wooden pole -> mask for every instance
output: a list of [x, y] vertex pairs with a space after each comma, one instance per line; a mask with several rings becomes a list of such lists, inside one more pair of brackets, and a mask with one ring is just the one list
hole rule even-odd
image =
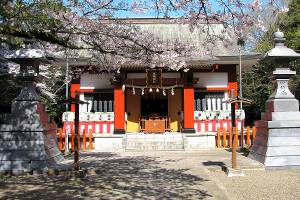
[[[245, 139], [244, 136], [244, 131], [243, 124], [242, 123], [241, 125], [241, 137], [242, 139], [241, 146], [243, 149], [243, 145], [245, 140], [243, 139]], [[242, 120], [241, 120], [241, 123], [244, 121]]]
[[80, 143], [81, 139], [81, 136], [79, 131], [78, 136], [78, 150], [82, 149], [81, 148], [81, 141]]
[[92, 150], [92, 132], [91, 131], [93, 130], [89, 129], [89, 150]]
[[233, 135], [233, 139], [232, 154], [232, 168], [237, 168], [236, 159], [236, 126], [235, 111], [235, 103], [231, 103], [231, 119], [232, 123]]
[[223, 127], [223, 146], [225, 149], [227, 145], [226, 142], [227, 137], [226, 134], [226, 129], [227, 128]]
[[231, 149], [232, 147], [232, 128], [230, 128], [229, 131], [229, 145]]
[[[250, 100], [242, 99], [238, 97], [234, 97], [235, 95], [235, 90], [233, 89], [230, 90], [231, 97], [232, 98], [223, 102], [229, 104], [230, 102], [231, 106], [231, 120], [232, 124], [231, 125], [233, 134], [232, 137], [233, 141], [232, 148], [232, 168], [237, 168], [236, 157], [236, 148], [238, 145], [238, 129], [236, 126], [236, 119], [235, 115], [236, 103], [240, 102], [244, 102], [251, 103], [251, 101]], [[243, 133], [243, 128], [241, 129]], [[243, 137], [240, 138], [243, 140]], [[243, 144], [243, 141], [242, 142]]]
[[251, 144], [250, 139], [250, 128], [248, 125], [247, 130], [247, 144], [249, 148]]
[[68, 135], [66, 130], [65, 137], [65, 150], [68, 150]]
[[71, 135], [72, 147], [71, 148], [73, 152], [75, 148], [74, 141], [74, 129], [71, 130]]
[[256, 127], [254, 125], [253, 130], [253, 142], [254, 144], [254, 140], [256, 136]]
[[238, 127], [236, 127], [236, 132], [235, 130], [236, 134], [236, 147], [240, 146], [239, 145], [239, 141], [238, 136], [239, 136], [238, 131]]
[[83, 131], [83, 150], [86, 150], [86, 132], [84, 128]]
[[236, 159], [236, 136], [235, 138], [236, 133], [234, 132], [236, 132], [236, 128], [234, 127], [232, 127], [233, 131], [233, 139], [232, 154], [232, 168], [237, 168]]
[[[77, 104], [79, 103], [75, 104], [75, 145], [74, 162], [74, 170], [79, 170], [79, 150], [78, 146], [79, 148], [78, 142], [79, 138], [78, 140], [79, 132], [79, 104]], [[76, 91], [75, 94], [75, 98], [79, 99], [79, 91]]]
[[220, 127], [218, 127], [217, 130], [217, 148], [220, 148]]
[[59, 146], [60, 150], [64, 149], [61, 147], [63, 146], [62, 141], [62, 129], [59, 129]]

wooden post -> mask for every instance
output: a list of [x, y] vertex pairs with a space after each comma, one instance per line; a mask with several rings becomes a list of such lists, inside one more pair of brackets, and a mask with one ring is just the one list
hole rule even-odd
[[250, 139], [250, 128], [248, 125], [247, 130], [247, 144], [249, 148], [251, 144]]
[[[232, 134], [233, 139], [232, 150], [232, 168], [237, 168], [236, 157], [236, 148], [238, 145], [238, 129], [236, 126], [236, 122], [235, 113], [236, 103], [242, 102], [251, 103], [251, 101], [249, 100], [243, 99], [239, 97], [234, 97], [235, 95], [235, 91], [233, 88], [230, 92], [230, 93], [232, 97], [231, 99], [224, 101], [223, 102], [228, 104], [229, 102], [231, 105], [231, 120], [232, 124], [231, 124], [233, 135]], [[242, 129], [241, 128], [243, 134], [243, 127]], [[243, 140], [243, 137], [240, 138]], [[243, 141], [242, 142], [243, 144]]]
[[78, 150], [82, 149], [81, 148], [81, 142], [80, 144], [81, 140], [81, 136], [79, 132], [78, 135]]
[[72, 104], [73, 107], [75, 107], [75, 138], [74, 135], [74, 130], [72, 130], [72, 150], [76, 150], [74, 152], [74, 170], [79, 170], [79, 148], [78, 142], [80, 143], [79, 123], [79, 104], [84, 104], [85, 102], [79, 100], [79, 92], [77, 89], [75, 92], [75, 98], [71, 98], [61, 102], [63, 103], [67, 103]]
[[[241, 141], [241, 146], [243, 149], [244, 140], [245, 142], [244, 137], [244, 129], [242, 124], [241, 126], [241, 137], [242, 143]], [[240, 122], [242, 123], [242, 121]]]
[[92, 132], [91, 131], [93, 130], [89, 129], [89, 150], [92, 150]]
[[217, 148], [220, 148], [220, 127], [218, 127], [217, 130]]
[[239, 145], [239, 143], [238, 136], [239, 136], [238, 133], [238, 127], [234, 127], [237, 129], [235, 131], [236, 135], [235, 133], [236, 139], [236, 147], [240, 146]]
[[69, 137], [68, 139], [69, 134], [68, 136], [67, 132], [66, 130], [65, 137], [65, 150], [69, 149], [68, 148], [68, 143], [69, 139], [68, 141]]
[[236, 125], [235, 110], [235, 103], [231, 103], [231, 118], [232, 122], [233, 136], [233, 140], [232, 155], [232, 168], [237, 168], [236, 161], [236, 133], [237, 135], [236, 130]]
[[59, 129], [59, 146], [60, 150], [64, 149], [61, 147], [63, 146], [62, 139], [62, 129]]
[[[232, 168], [237, 168], [236, 157], [236, 139], [235, 135], [237, 135], [236, 132], [237, 128], [236, 130], [236, 127], [232, 127], [233, 131], [233, 140], [232, 155]], [[234, 105], [233, 103], [232, 105]]]
[[253, 126], [253, 142], [254, 144], [254, 140], [256, 136], [256, 128], [257, 127]]
[[86, 132], [84, 128], [83, 131], [83, 150], [86, 150]]
[[71, 137], [72, 145], [71, 149], [74, 151], [75, 148], [74, 143], [74, 129], [72, 129], [71, 132]]
[[232, 147], [232, 128], [229, 128], [229, 145], [231, 149]]
[[[75, 145], [74, 162], [74, 170], [79, 170], [79, 148], [78, 141], [80, 141], [79, 124], [79, 104], [77, 104], [79, 103], [75, 104]], [[78, 99], [79, 99], [79, 91], [76, 91], [75, 94], [75, 98]]]
[[226, 134], [226, 129], [227, 128], [223, 127], [223, 146], [225, 149], [227, 145], [226, 142], [227, 137]]

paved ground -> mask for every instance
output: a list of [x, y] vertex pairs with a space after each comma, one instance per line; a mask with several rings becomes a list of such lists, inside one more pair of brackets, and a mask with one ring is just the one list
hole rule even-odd
[[245, 157], [242, 153], [238, 153], [237, 160], [237, 166], [243, 169], [245, 177], [227, 177], [222, 168], [231, 167], [231, 152], [227, 149], [212, 149], [207, 150], [200, 150], [180, 152], [114, 152], [80, 151], [80, 165], [82, 169], [89, 169], [88, 172], [97, 172], [93, 174], [88, 174], [84, 179], [72, 179], [63, 174], [63, 169], [73, 168], [73, 154], [69, 155], [64, 162], [56, 166], [61, 175], [49, 176], [44, 175], [34, 176], [3, 176], [0, 180], [0, 199], [300, 199], [300, 171], [264, 171], [262, 165]]

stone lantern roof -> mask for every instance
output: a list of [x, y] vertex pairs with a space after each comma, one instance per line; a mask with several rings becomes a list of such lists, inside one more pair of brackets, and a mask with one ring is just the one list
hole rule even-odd
[[[284, 60], [287, 62], [295, 60], [300, 58], [300, 54], [296, 53], [294, 50], [289, 48], [284, 45], [284, 41], [286, 40], [284, 37], [284, 33], [282, 32], [278, 29], [277, 32], [274, 33], [274, 38], [273, 40], [275, 44], [275, 47], [267, 52], [262, 60], [259, 61], [262, 62], [271, 62], [275, 60]], [[280, 66], [276, 65], [276, 67], [283, 67], [285, 66]]]
[[44, 76], [40, 75], [39, 72], [39, 66], [41, 63], [48, 64], [50, 63], [50, 61], [44, 54], [41, 50], [32, 48], [33, 40], [29, 40], [25, 42], [27, 43], [26, 48], [21, 49], [16, 51], [12, 54], [7, 56], [6, 58], [11, 61], [16, 62], [14, 63], [20, 64], [20, 72], [17, 77], [21, 82], [22, 86], [22, 89], [20, 93], [16, 99], [16, 101], [42, 101], [40, 97], [37, 95], [36, 90], [36, 84], [40, 82], [44, 79]]
[[17, 50], [12, 54], [6, 56], [7, 59], [14, 62], [18, 64], [20, 64], [20, 74], [25, 73], [31, 73], [31, 74], [35, 73], [39, 74], [39, 65], [42, 63], [46, 64], [50, 64], [50, 57], [46, 57], [44, 53], [39, 49], [32, 48], [31, 44], [35, 41], [26, 41], [26, 47], [22, 49]]
[[25, 40], [26, 47], [22, 49], [17, 50], [12, 54], [7, 56], [6, 58], [14, 62], [18, 63], [22, 62], [23, 59], [32, 59], [44, 61], [45, 63], [49, 63], [49, 61], [50, 57], [46, 57], [44, 53], [39, 49], [34, 48], [32, 44], [34, 43], [34, 40], [27, 40], [26, 42]]

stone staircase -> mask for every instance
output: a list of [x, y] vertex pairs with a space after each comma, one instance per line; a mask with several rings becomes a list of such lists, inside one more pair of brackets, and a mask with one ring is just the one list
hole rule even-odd
[[122, 146], [125, 151], [184, 151], [187, 147], [187, 142], [185, 134], [177, 133], [152, 134], [134, 133], [129, 133], [124, 137]]

